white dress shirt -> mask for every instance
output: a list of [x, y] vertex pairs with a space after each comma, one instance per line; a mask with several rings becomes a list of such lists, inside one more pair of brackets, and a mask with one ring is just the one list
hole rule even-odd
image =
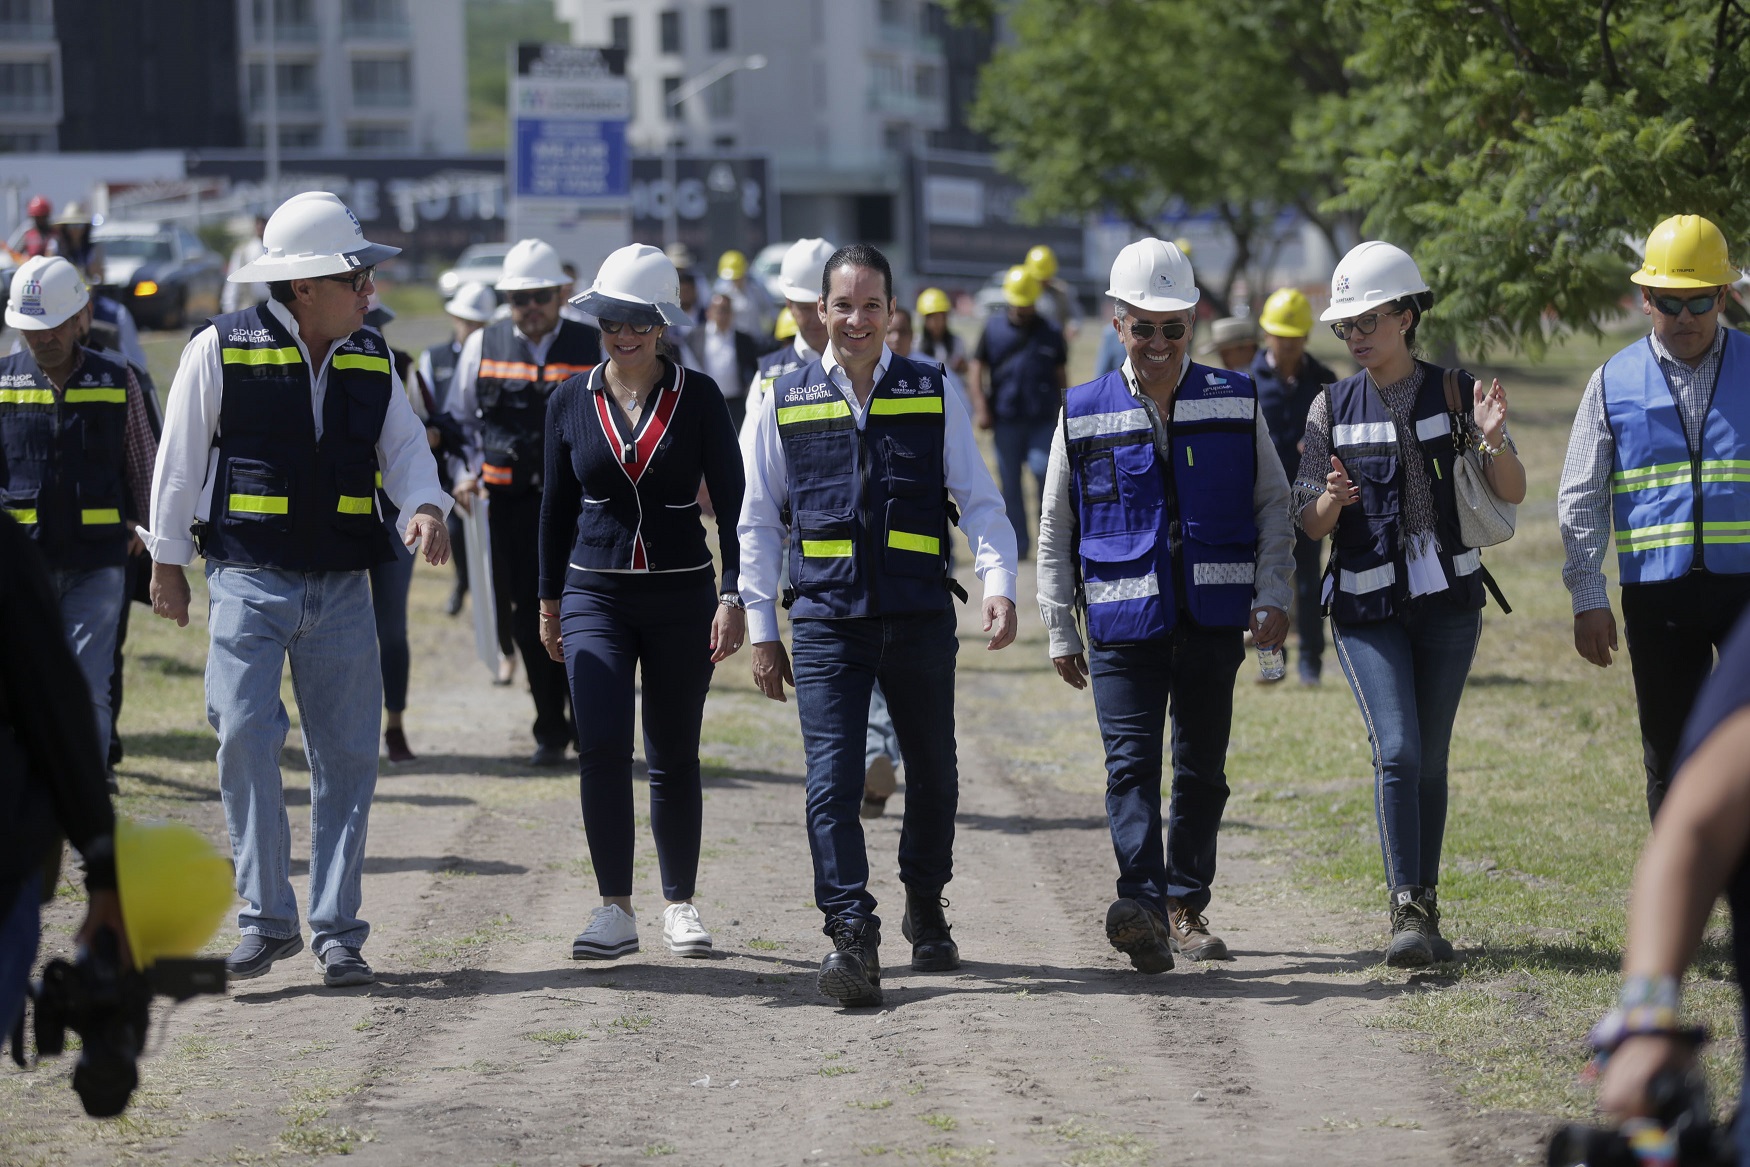
[[739, 368], [735, 329], [719, 330], [714, 322], [708, 321], [704, 327], [701, 358], [704, 366], [702, 371], [715, 381], [726, 398], [740, 395]]
[[[481, 445], [482, 423], [478, 416], [477, 383], [485, 329], [478, 329], [465, 340], [459, 355], [452, 385], [444, 411], [459, 420], [464, 436], [463, 447], [464, 473], [474, 475], [478, 473], [483, 455]], [[515, 334], [527, 344], [535, 364], [544, 366], [548, 354], [561, 329], [557, 326], [538, 341], [532, 341], [517, 328]]]
[[[746, 488], [738, 528], [741, 550], [740, 591], [746, 605], [749, 642], [760, 643], [780, 640], [775, 607], [788, 528], [780, 516], [788, 500], [788, 468], [776, 416], [775, 393], [756, 394], [749, 404], [748, 426], [743, 435]], [[974, 548], [974, 571], [982, 582], [984, 598], [999, 596], [1014, 601], [1017, 542], [999, 491], [977, 446], [969, 413], [957, 396], [944, 392], [944, 482], [960, 511], [959, 526]], [[839, 365], [830, 345], [820, 359], [830, 379], [848, 402], [859, 431], [865, 427], [867, 407], [858, 401], [848, 373]], [[881, 383], [893, 356], [884, 344], [875, 373], [875, 384]]]
[[[209, 520], [219, 452], [215, 443], [220, 417], [223, 385], [221, 341], [216, 328], [204, 328], [185, 346], [170, 390], [152, 484], [149, 530], [140, 532], [154, 562], [182, 565], [192, 562], [196, 548], [190, 530], [193, 522]], [[452, 501], [441, 487], [424, 425], [415, 415], [392, 361], [393, 388], [375, 450], [385, 492], [401, 511], [397, 526], [404, 538], [409, 519], [420, 505], [432, 504], [447, 516]], [[313, 361], [291, 313], [281, 303], [269, 301], [266, 308], [289, 332], [311, 373], [311, 401], [317, 440], [322, 437], [324, 403], [331, 355], [346, 339], [334, 341], [319, 363]]]

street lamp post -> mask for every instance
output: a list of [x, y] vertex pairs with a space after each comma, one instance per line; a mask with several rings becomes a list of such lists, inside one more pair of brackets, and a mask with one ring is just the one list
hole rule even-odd
[[667, 193], [664, 238], [665, 245], [678, 241], [678, 206], [677, 143], [667, 124], [671, 110], [677, 114], [682, 102], [701, 93], [712, 85], [737, 72], [762, 70], [768, 64], [764, 54], [752, 54], [744, 58], [725, 60], [677, 87], [673, 93], [665, 97], [663, 107], [664, 127], [663, 175]]

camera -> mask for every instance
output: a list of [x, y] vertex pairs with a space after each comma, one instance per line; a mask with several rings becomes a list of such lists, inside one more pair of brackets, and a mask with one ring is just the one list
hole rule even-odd
[[[112, 1117], [123, 1113], [138, 1082], [137, 1063], [149, 1030], [151, 999], [158, 994], [179, 1002], [200, 994], [222, 994], [227, 990], [223, 958], [159, 958], [145, 972], [122, 966], [116, 933], [104, 927], [71, 964], [58, 958], [47, 963], [40, 980], [32, 983], [29, 995], [34, 1011], [33, 1030], [37, 1055], [56, 1056], [63, 1053], [68, 1029], [81, 1038], [81, 1050], [72, 1081], [88, 1116]], [[30, 1065], [24, 1047], [25, 1019], [21, 1016], [11, 1036], [11, 1058], [22, 1068]]]
[[1735, 1167], [1738, 1160], [1731, 1138], [1731, 1124], [1716, 1124], [1704, 1080], [1698, 1071], [1681, 1074], [1667, 1071], [1654, 1076], [1648, 1085], [1648, 1099], [1656, 1119], [1636, 1130], [1601, 1128], [1575, 1124], [1559, 1128], [1551, 1138], [1547, 1162], [1552, 1167], [1648, 1167], [1667, 1164], [1682, 1167]]

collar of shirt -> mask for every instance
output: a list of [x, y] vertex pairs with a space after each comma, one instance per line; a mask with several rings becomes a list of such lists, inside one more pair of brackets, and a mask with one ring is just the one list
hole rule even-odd
[[823, 355], [816, 352], [799, 334], [793, 338], [792, 346], [796, 356], [805, 364], [819, 358]]
[[[1132, 362], [1127, 357], [1121, 368], [1127, 389], [1142, 405], [1150, 421], [1157, 447], [1163, 453], [1168, 451], [1168, 438], [1165, 419], [1159, 406], [1138, 384]], [[1188, 352], [1183, 356], [1178, 383], [1182, 383], [1191, 362]]]
[[564, 318], [558, 323], [538, 341], [533, 340], [513, 325], [514, 334], [526, 343], [536, 364], [544, 364], [547, 354], [563, 326]]
[[[839, 362], [829, 340], [827, 348], [819, 358], [830, 380], [840, 391], [851, 407], [859, 428], [863, 425], [867, 407], [859, 402], [849, 374]], [[885, 377], [893, 359], [891, 350], [884, 342], [874, 373], [874, 384], [878, 385]]]
[[[1693, 368], [1697, 371], [1711, 359], [1718, 358], [1723, 351], [1726, 324], [1716, 323], [1715, 336], [1707, 351], [1703, 354], [1700, 362]], [[1656, 356], [1663, 362], [1691, 368], [1687, 363], [1672, 355], [1663, 344], [1656, 333], [1649, 333], [1651, 344]]]
[[289, 331], [307, 364], [311, 367], [313, 387], [318, 396], [324, 391], [330, 356], [334, 350], [344, 343], [347, 338], [343, 337], [333, 341], [319, 364], [313, 359], [305, 341], [302, 337], [298, 323], [287, 307], [279, 301], [270, 299], [267, 303], [268, 310]]

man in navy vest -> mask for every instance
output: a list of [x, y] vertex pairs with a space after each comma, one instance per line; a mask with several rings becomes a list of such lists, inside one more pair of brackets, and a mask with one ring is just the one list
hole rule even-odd
[[291, 873], [290, 835], [279, 763], [289, 724], [279, 691], [289, 659], [310, 775], [311, 847], [308, 914], [318, 968], [328, 986], [370, 983], [375, 977], [360, 953], [370, 927], [359, 915], [367, 822], [376, 778], [383, 693], [368, 570], [392, 555], [376, 498], [377, 482], [399, 510], [403, 541], [436, 566], [448, 561], [447, 509], [424, 426], [414, 413], [380, 335], [365, 326], [375, 265], [399, 250], [367, 242], [353, 213], [333, 194], [311, 191], [288, 200], [268, 220], [262, 256], [228, 276], [233, 281], [267, 283], [269, 302], [216, 317], [185, 348], [171, 389], [152, 493], [148, 546], [154, 560], [152, 598], [155, 613], [187, 626], [191, 595], [184, 569], [198, 545], [205, 558], [211, 642], [205, 678], [209, 720], [218, 734], [218, 776], [235, 860], [242, 940], [226, 961], [231, 978], [252, 979], [303, 947]]
[[1618, 353], [1594, 373], [1580, 401], [1564, 463], [1558, 497], [1558, 517], [1567, 554], [1562, 576], [1572, 595], [1575, 649], [1589, 662], [1607, 668], [1619, 643], [1601, 565], [1614, 525], [1625, 628], [1640, 722], [1649, 814], [1656, 814], [1668, 787], [1685, 720], [1737, 616], [1750, 602], [1750, 338], [1719, 323], [1729, 285], [1740, 278], [1719, 228], [1699, 215], [1675, 215], [1656, 226], [1647, 241], [1644, 265], [1631, 278], [1642, 287], [1642, 310], [1652, 318], [1652, 334]]
[[781, 287], [797, 333], [791, 342], [763, 355], [757, 362], [757, 370], [748, 388], [742, 430], [744, 436], [752, 430], [748, 420], [752, 417], [762, 396], [769, 393], [777, 378], [803, 367], [820, 356], [828, 342], [827, 327], [816, 308], [825, 265], [835, 251], [834, 246], [822, 238], [806, 238], [797, 240], [786, 252], [780, 270]]
[[81, 343], [89, 328], [90, 291], [76, 268], [63, 257], [38, 257], [26, 261], [13, 276], [5, 319], [22, 336], [23, 351], [0, 359], [0, 505], [34, 538], [49, 566], [66, 633], [88, 686], [96, 721], [98, 745], [107, 758], [113, 726], [109, 689], [118, 630], [126, 596], [126, 562], [130, 549], [140, 546], [134, 531], [146, 508], [156, 444], [141, 386], [119, 354], [100, 352]]
[[[807, 763], [806, 799], [817, 904], [835, 948], [821, 963], [819, 989], [849, 1007], [880, 1005], [879, 927], [859, 813], [864, 794], [864, 750], [872, 687], [881, 683], [908, 773], [898, 864], [907, 895], [902, 933], [912, 944], [912, 969], [933, 972], [959, 967], [958, 951], [943, 912], [942, 889], [950, 879], [958, 782], [953, 723], [956, 622], [950, 593], [964, 594], [945, 568], [952, 502], [974, 550], [989, 650], [1009, 645], [1015, 635], [1013, 533], [975, 442], [969, 417], [936, 368], [894, 355], [884, 342], [892, 304], [892, 270], [875, 247], [855, 245], [837, 250], [827, 261], [817, 310], [831, 337], [820, 357], [781, 378], [752, 406], [743, 443], [748, 483], [738, 530], [755, 682], [767, 697], [783, 701], [786, 681], [796, 688]], [[775, 608], [787, 534], [794, 668], [780, 638]]]
[[[1170, 970], [1175, 949], [1193, 960], [1228, 959], [1227, 946], [1209, 931], [1205, 913], [1215, 872], [1217, 835], [1228, 792], [1225, 771], [1235, 677], [1244, 657], [1243, 633], [1249, 626], [1260, 649], [1280, 646], [1286, 637], [1293, 541], [1288, 484], [1247, 375], [1194, 363], [1189, 358], [1193, 311], [1200, 297], [1188, 260], [1174, 244], [1147, 238], [1123, 248], [1113, 265], [1109, 292], [1128, 359], [1120, 369], [1067, 391], [1064, 421], [1053, 438], [1040, 536], [1039, 600], [1055, 669], [1076, 690], [1091, 684], [1107, 758], [1107, 811], [1119, 870], [1117, 897], [1105, 918], [1108, 940], [1146, 974]], [[1171, 706], [1173, 780], [1164, 854], [1161, 815], [1163, 730]], [[1085, 615], [1088, 652], [1075, 623]]]

